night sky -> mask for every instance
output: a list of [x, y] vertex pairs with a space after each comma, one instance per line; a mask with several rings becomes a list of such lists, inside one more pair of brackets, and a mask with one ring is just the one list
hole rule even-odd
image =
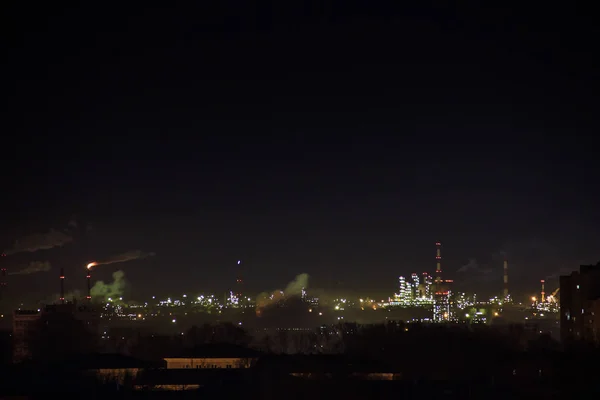
[[[1, 262], [13, 272], [33, 261], [50, 261], [52, 270], [10, 277], [8, 292], [13, 302], [40, 299], [58, 291], [58, 268], [66, 269], [68, 289], [84, 289], [85, 263], [134, 250], [157, 253], [142, 260], [97, 267], [93, 277], [106, 280], [119, 268], [125, 272], [130, 297], [226, 290], [234, 285], [240, 259], [248, 290], [255, 292], [282, 287], [301, 272], [311, 275], [311, 286], [331, 291], [393, 294], [399, 275], [435, 270], [435, 241], [442, 241], [444, 271], [461, 289], [500, 294], [503, 256], [509, 257], [511, 290], [524, 295], [537, 290], [539, 279], [600, 260], [598, 122], [599, 71], [592, 11], [545, 3], [543, 8], [482, 8], [469, 1], [459, 8], [415, 6], [407, 8], [343, 1], [335, 5], [255, 6], [253, 2], [204, 1], [177, 8], [62, 8], [56, 4], [4, 11], [9, 23], [4, 116], [0, 244], [9, 251], [17, 239], [55, 229], [74, 239], [61, 247], [6, 256]], [[468, 273], [456, 272], [469, 263]]]

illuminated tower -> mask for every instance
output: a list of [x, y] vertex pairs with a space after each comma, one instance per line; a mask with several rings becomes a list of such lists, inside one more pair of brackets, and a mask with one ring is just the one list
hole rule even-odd
[[[0, 269], [0, 301], [2, 298], [4, 290], [5, 291], [7, 284], [6, 280], [7, 272], [6, 268], [3, 265]], [[2, 253], [1, 257], [6, 257], [6, 254]]]
[[503, 294], [503, 298], [505, 302], [509, 299], [508, 284], [508, 264], [507, 260], [504, 260], [504, 265], [503, 269], [504, 273], [503, 278], [504, 285]]
[[419, 297], [420, 297], [419, 290], [419, 283], [420, 285], [419, 277], [416, 272], [411, 275], [411, 284], [412, 288], [411, 293], [411, 299], [413, 300]]
[[436, 242], [436, 273], [435, 284], [436, 286], [435, 290], [437, 291], [441, 290], [442, 282], [442, 278], [441, 257], [441, 244], [440, 242]]
[[87, 277], [86, 275], [87, 283], [87, 294], [86, 299], [89, 301], [87, 302], [91, 302], [91, 273], [89, 269], [88, 268]]
[[64, 268], [61, 268], [60, 273], [60, 300], [61, 304], [64, 304], [65, 302], [65, 296], [64, 279], [65, 279], [64, 272]]
[[541, 285], [541, 297], [540, 302], [543, 303], [545, 302], [545, 280], [542, 280], [540, 281]]
[[237, 260], [238, 270], [238, 275], [236, 279], [236, 296], [239, 298], [243, 297], [242, 296], [243, 290], [243, 281], [241, 271], [241, 260]]
[[435, 322], [442, 322], [447, 321], [451, 318], [450, 307], [450, 295], [449, 291], [445, 286], [442, 278], [441, 257], [441, 243], [436, 241], [436, 275], [434, 283], [434, 294], [433, 299], [434, 303], [433, 312], [433, 318]]
[[426, 298], [431, 300], [432, 298], [432, 276], [425, 272], [423, 274], [424, 285], [425, 287], [425, 296]]
[[406, 281], [404, 277], [400, 275], [399, 280], [399, 298], [403, 305], [405, 303], [406, 295]]

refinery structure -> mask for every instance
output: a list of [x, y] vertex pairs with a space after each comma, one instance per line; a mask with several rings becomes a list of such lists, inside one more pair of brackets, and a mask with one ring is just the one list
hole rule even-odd
[[[294, 314], [308, 326], [319, 326], [325, 323], [348, 321], [358, 321], [364, 323], [373, 323], [382, 319], [393, 319], [412, 322], [447, 323], [487, 323], [512, 314], [512, 319], [531, 320], [558, 315], [558, 300], [559, 288], [547, 294], [545, 286], [547, 281], [542, 280], [538, 295], [531, 296], [529, 301], [518, 303], [514, 301], [509, 291], [508, 280], [509, 265], [506, 257], [503, 262], [502, 286], [498, 285], [498, 295], [489, 299], [479, 298], [474, 294], [468, 294], [455, 290], [453, 281], [444, 275], [442, 259], [442, 242], [435, 242], [435, 269], [433, 273], [424, 272], [398, 277], [397, 288], [389, 298], [380, 300], [367, 298], [355, 299], [344, 297], [333, 299], [320, 299], [303, 284], [299, 284], [292, 292], [274, 291], [263, 299], [245, 291], [241, 261], [237, 262], [235, 284], [223, 294], [205, 293], [175, 296], [160, 299], [155, 296], [142, 302], [123, 300], [122, 296], [92, 298], [92, 268], [99, 263], [93, 262], [85, 267], [85, 291], [77, 306], [90, 305], [86, 309], [99, 311], [105, 321], [158, 321], [163, 320], [170, 325], [177, 326], [193, 316], [210, 320], [233, 320], [246, 323], [251, 318], [262, 319], [264, 310], [276, 308], [283, 313]], [[64, 305], [65, 310], [77, 303], [75, 299], [65, 299], [65, 275], [62, 267], [59, 274], [60, 290], [56, 305]], [[2, 265], [0, 276], [0, 297], [7, 285], [6, 280], [8, 274]], [[25, 310], [14, 315], [22, 315], [26, 318], [32, 318]], [[45, 310], [44, 304], [34, 309]]]
[[[428, 320], [436, 323], [455, 322], [467, 319], [472, 322], [487, 322], [494, 317], [499, 317], [504, 310], [521, 310], [531, 314], [532, 318], [558, 314], [559, 308], [557, 296], [560, 289], [556, 289], [548, 296], [545, 291], [545, 280], [540, 281], [541, 285], [540, 296], [531, 296], [531, 303], [514, 303], [513, 298], [509, 291], [509, 269], [506, 257], [503, 262], [503, 280], [502, 294], [486, 300], [478, 299], [475, 294], [470, 295], [452, 290], [453, 280], [444, 278], [442, 267], [442, 259], [441, 242], [435, 242], [436, 248], [435, 257], [436, 261], [435, 278], [426, 271], [420, 274], [412, 273], [409, 277], [399, 276], [398, 281], [398, 291], [384, 303], [384, 301], [377, 303], [377, 307], [386, 308], [423, 308], [430, 311], [431, 319], [421, 319], [421, 321]], [[486, 312], [484, 308], [476, 308], [479, 306], [494, 306], [493, 310]]]
[[422, 307], [431, 308], [432, 312], [432, 321], [437, 322], [449, 322], [455, 320], [454, 311], [454, 299], [451, 287], [453, 281], [448, 279], [443, 279], [441, 248], [441, 242], [436, 242], [436, 250], [435, 257], [436, 261], [435, 278], [426, 272], [423, 272], [420, 277], [417, 273], [413, 273], [408, 279], [403, 276], [399, 276], [399, 290], [389, 302], [386, 306], [399, 307]]

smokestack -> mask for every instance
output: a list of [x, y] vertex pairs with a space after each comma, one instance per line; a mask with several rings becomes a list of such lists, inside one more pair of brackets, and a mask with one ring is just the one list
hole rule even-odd
[[[1, 267], [0, 270], [0, 301], [3, 297], [3, 293], [7, 285], [6, 279], [7, 273], [7, 271], [5, 267]], [[1, 256], [6, 258], [6, 254], [2, 253]]]
[[64, 280], [65, 279], [64, 272], [64, 268], [61, 268], [60, 273], [60, 300], [61, 304], [64, 304], [65, 302]]
[[436, 276], [435, 281], [436, 287], [436, 291], [440, 291], [440, 286], [442, 282], [442, 278], [441, 257], [441, 242], [436, 242]]
[[91, 302], [91, 273], [89, 269], [88, 268], [87, 277], [87, 297], [86, 297], [89, 302]]
[[241, 260], [237, 260], [238, 272], [238, 276], [236, 279], [236, 287], [237, 291], [236, 296], [241, 299], [243, 286], [243, 280], [241, 270]]
[[542, 280], [540, 281], [541, 285], [541, 302], [544, 303], [545, 301], [545, 280]]
[[508, 264], [507, 260], [504, 260], [504, 264], [503, 268], [504, 272], [503, 279], [504, 285], [503, 292], [504, 300], [507, 300], [508, 298], [509, 293], [508, 288]]

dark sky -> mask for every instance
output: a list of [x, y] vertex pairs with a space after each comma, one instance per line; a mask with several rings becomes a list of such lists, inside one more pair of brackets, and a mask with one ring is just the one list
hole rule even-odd
[[[4, 216], [0, 234], [4, 248], [11, 249], [14, 240], [33, 234], [65, 229], [74, 217], [79, 227], [68, 231], [74, 242], [53, 249], [13, 255], [1, 261], [13, 270], [34, 260], [52, 262], [52, 271], [12, 277], [8, 289], [13, 299], [41, 298], [55, 291], [57, 269], [64, 265], [72, 287], [84, 287], [82, 264], [132, 250], [155, 252], [156, 257], [97, 268], [95, 277], [108, 280], [112, 272], [122, 268], [130, 284], [130, 296], [228, 289], [235, 281], [237, 260], [242, 260], [247, 287], [254, 292], [281, 287], [301, 272], [309, 273], [314, 287], [392, 294], [399, 275], [435, 269], [435, 241], [442, 240], [445, 271], [463, 289], [500, 292], [502, 253], [510, 259], [512, 287], [524, 294], [536, 290], [540, 278], [600, 259], [598, 168], [598, 65], [592, 11], [561, 3], [559, 8], [478, 7], [476, 2], [461, 2], [461, 7], [387, 6], [393, 2], [339, 2], [322, 7], [320, 1], [257, 7], [251, 2], [207, 1], [181, 8], [62, 8], [56, 5], [4, 10], [10, 26], [4, 89], [9, 105], [5, 109], [2, 167]], [[455, 272], [473, 258], [479, 267], [464, 275]]]

